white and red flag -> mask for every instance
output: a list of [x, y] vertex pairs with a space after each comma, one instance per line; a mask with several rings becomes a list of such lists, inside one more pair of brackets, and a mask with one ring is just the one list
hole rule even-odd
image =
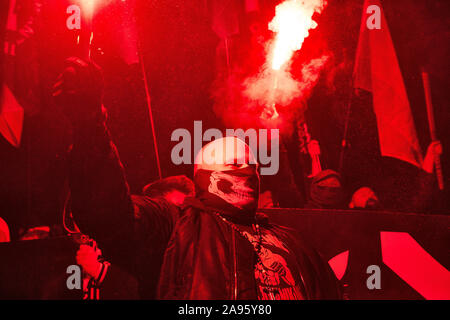
[[18, 102], [9, 88], [4, 84], [0, 90], [4, 90], [0, 94], [0, 134], [12, 145], [17, 148], [19, 148], [21, 141], [23, 123], [24, 115], [24, 110]]
[[379, 0], [365, 0], [356, 57], [354, 73], [354, 87], [368, 91], [372, 93], [374, 110], [377, 120], [380, 147], [382, 156], [393, 157], [410, 163], [418, 167], [422, 167], [422, 155], [416, 132], [408, 98], [392, 40], [383, 10]]
[[[0, 134], [12, 145], [17, 148], [20, 146], [22, 133], [24, 113], [24, 109], [17, 100], [10, 88], [5, 84], [0, 84]], [[6, 25], [6, 31], [8, 35], [16, 34], [18, 30], [17, 21], [17, 9], [15, 0], [11, 0], [9, 3], [9, 7]], [[4, 59], [7, 58], [13, 61], [16, 57], [16, 46], [18, 41], [9, 40], [3, 42], [2, 49], [4, 52]], [[11, 64], [4, 63], [3, 67], [9, 74], [13, 68]]]

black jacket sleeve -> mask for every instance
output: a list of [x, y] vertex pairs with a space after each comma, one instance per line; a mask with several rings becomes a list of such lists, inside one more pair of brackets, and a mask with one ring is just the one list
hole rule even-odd
[[179, 209], [162, 198], [151, 198], [143, 196], [131, 196], [117, 151], [109, 136], [107, 129], [104, 124], [78, 129], [70, 156], [70, 179], [72, 210], [73, 215], [81, 231], [97, 241], [105, 257], [114, 265], [119, 266], [136, 277], [139, 283], [142, 298], [153, 298], [164, 253], [175, 223], [179, 216]]
[[139, 293], [142, 299], [155, 299], [157, 286], [165, 252], [173, 230], [177, 221], [181, 215], [179, 209], [162, 198], [151, 198], [143, 196], [132, 196], [133, 203], [135, 208], [135, 231], [134, 242], [135, 240], [134, 272], [139, 283]]
[[71, 192], [72, 213], [76, 222], [80, 228], [81, 232], [95, 239], [103, 250], [115, 247], [119, 244], [130, 241], [133, 233], [133, 207], [128, 187], [116, 149], [110, 138], [106, 126], [102, 123], [101, 123], [76, 130], [73, 146], [69, 158], [69, 181]]

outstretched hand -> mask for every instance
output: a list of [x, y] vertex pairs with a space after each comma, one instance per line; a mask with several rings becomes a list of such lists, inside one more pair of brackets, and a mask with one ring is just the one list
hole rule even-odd
[[321, 152], [320, 150], [320, 146], [318, 141], [316, 140], [312, 140], [307, 143], [308, 152], [312, 158], [314, 156], [319, 156]]
[[434, 164], [436, 160], [443, 152], [443, 150], [441, 142], [437, 140], [430, 143], [428, 147], [426, 155], [422, 166], [423, 170], [429, 173], [432, 173], [434, 168]]

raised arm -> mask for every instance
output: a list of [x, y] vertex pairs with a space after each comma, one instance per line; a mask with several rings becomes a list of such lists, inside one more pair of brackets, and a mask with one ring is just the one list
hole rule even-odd
[[73, 145], [70, 152], [69, 161], [69, 179], [71, 194], [72, 213], [81, 231], [93, 238], [105, 248], [122, 243], [130, 239], [133, 228], [133, 207], [121, 164], [115, 147], [111, 140], [104, 122], [105, 118], [102, 108], [102, 100], [103, 82], [100, 69], [91, 63], [87, 63], [77, 58], [71, 58], [67, 60], [67, 65], [54, 87], [54, 96], [56, 101], [62, 108], [71, 121], [73, 128]]

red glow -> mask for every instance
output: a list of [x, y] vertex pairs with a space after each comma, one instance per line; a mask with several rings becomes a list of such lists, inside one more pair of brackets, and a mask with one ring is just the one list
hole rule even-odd
[[84, 14], [88, 19], [92, 19], [96, 3], [96, 0], [80, 0], [80, 5]]
[[446, 300], [450, 299], [450, 272], [421, 247], [408, 233], [396, 232], [380, 232], [383, 262], [408, 284], [426, 299], [441, 299]]
[[[276, 34], [267, 55], [267, 66], [271, 66], [271, 71], [262, 77], [265, 81], [257, 81], [261, 83], [267, 82], [270, 84], [262, 86], [267, 93], [265, 107], [260, 117], [264, 122], [271, 121], [277, 121], [279, 115], [277, 111], [277, 105], [291, 99], [292, 100], [301, 93], [303, 84], [309, 87], [310, 79], [305, 78], [303, 83], [299, 83], [293, 79], [288, 68], [294, 52], [301, 49], [305, 38], [309, 36], [309, 30], [316, 28], [318, 24], [311, 18], [316, 13], [321, 13], [326, 4], [326, 0], [312, 0], [308, 1], [294, 0], [286, 0], [277, 6], [275, 16], [267, 27]], [[285, 83], [291, 84], [286, 88]]]
[[341, 253], [330, 259], [328, 262], [330, 266], [334, 272], [339, 281], [340, 280], [342, 279], [346, 271], [348, 263], [349, 250], [346, 251]]
[[273, 70], [280, 70], [282, 66], [290, 60], [294, 52], [301, 49], [304, 39], [309, 36], [309, 30], [317, 27], [317, 23], [311, 18], [315, 12], [320, 13], [326, 4], [323, 0], [299, 1], [301, 0], [289, 0], [282, 3], [276, 7], [276, 15], [269, 24], [269, 29], [276, 33], [276, 36], [271, 54], [272, 56], [272, 61], [271, 65]]

